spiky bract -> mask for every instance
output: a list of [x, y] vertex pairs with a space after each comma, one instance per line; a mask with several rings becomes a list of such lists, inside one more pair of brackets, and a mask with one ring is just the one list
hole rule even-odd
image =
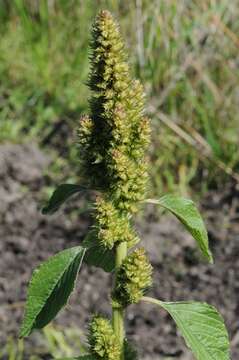
[[92, 320], [89, 327], [89, 339], [90, 351], [95, 355], [97, 359], [106, 360], [119, 360], [121, 351], [120, 346], [118, 340], [115, 335], [112, 327], [110, 321], [100, 316], [95, 316]]
[[117, 274], [116, 282], [116, 286], [113, 292], [113, 299], [123, 306], [126, 306], [133, 303], [137, 303], [141, 299], [144, 294], [145, 290], [151, 285], [152, 281], [152, 267], [148, 260], [148, 259], [143, 248], [138, 248], [129, 255], [127, 257], [124, 261]]

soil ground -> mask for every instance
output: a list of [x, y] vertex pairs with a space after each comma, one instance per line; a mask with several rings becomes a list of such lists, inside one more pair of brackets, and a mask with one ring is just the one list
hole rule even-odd
[[[39, 213], [40, 190], [44, 185], [44, 173], [49, 165], [50, 159], [32, 144], [24, 145], [0, 145], [0, 196], [1, 200], [0, 217], [0, 344], [4, 344], [9, 335], [16, 336], [23, 311], [22, 305], [26, 297], [26, 288], [32, 270], [43, 260], [66, 247], [74, 246], [82, 240], [90, 224], [88, 214], [75, 215], [74, 209], [85, 202], [78, 198], [69, 203], [64, 210], [48, 218]], [[177, 220], [170, 216], [163, 216], [156, 222], [153, 208], [147, 208], [147, 218], [138, 219], [136, 225], [151, 258], [154, 269], [154, 284], [149, 294], [163, 300], [195, 300], [206, 301], [216, 306], [223, 316], [230, 333], [232, 359], [239, 358], [239, 240], [239, 193], [232, 186], [220, 193], [210, 192], [203, 201], [202, 208], [209, 232], [210, 243], [215, 259], [214, 266], [208, 265], [201, 259], [193, 239], [186, 233]], [[153, 306], [140, 303], [139, 305], [130, 307], [127, 313], [127, 330], [128, 338], [133, 341], [139, 350], [140, 358], [146, 360], [167, 359], [193, 360], [181, 337], [177, 336], [175, 326], [166, 314]], [[108, 298], [108, 291], [111, 280], [110, 276], [97, 269], [83, 266], [76, 289], [66, 309], [59, 314], [55, 322], [62, 325], [77, 326], [84, 330], [92, 312], [102, 312], [109, 315]], [[29, 350], [32, 345], [36, 346], [37, 335], [33, 334], [28, 344]], [[44, 359], [48, 359], [46, 353]]]

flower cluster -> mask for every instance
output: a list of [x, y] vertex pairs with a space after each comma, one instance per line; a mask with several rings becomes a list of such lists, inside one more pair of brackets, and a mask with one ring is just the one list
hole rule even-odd
[[133, 212], [137, 210], [137, 202], [143, 199], [147, 180], [147, 162], [145, 156], [145, 151], [148, 144], [150, 134], [148, 120], [143, 116], [144, 96], [141, 84], [130, 77], [129, 71], [124, 50], [124, 45], [117, 25], [108, 11], [102, 11], [98, 16], [93, 27], [91, 49], [91, 74], [89, 80], [89, 86], [92, 92], [90, 103], [90, 117], [83, 117], [79, 133], [79, 142], [83, 169], [85, 177], [89, 180], [92, 187], [108, 193], [112, 198], [117, 209]]
[[120, 360], [120, 346], [116, 337], [113, 331], [113, 329], [109, 321], [109, 320], [99, 316], [95, 316], [92, 320], [89, 327], [89, 341], [90, 349], [91, 353], [95, 355], [96, 359], [107, 360]]
[[137, 303], [141, 299], [144, 294], [145, 290], [152, 284], [152, 267], [148, 260], [148, 259], [143, 248], [138, 248], [129, 255], [127, 257], [124, 261], [117, 274], [116, 282], [116, 286], [113, 292], [113, 299], [124, 307], [130, 304]]
[[97, 198], [96, 203], [96, 223], [94, 227], [97, 238], [99, 242], [102, 246], [106, 248], [111, 249], [117, 244], [121, 242], [127, 242], [129, 248], [130, 248], [139, 242], [139, 238], [135, 232], [132, 228], [128, 217], [121, 213], [115, 208], [110, 200], [108, 200], [101, 196]]
[[[130, 222], [132, 214], [137, 211], [140, 203], [144, 198], [148, 178], [146, 152], [150, 138], [149, 120], [144, 116], [144, 95], [142, 87], [139, 81], [132, 79], [127, 62], [123, 43], [118, 26], [109, 12], [103, 10], [97, 17], [93, 26], [90, 58], [91, 62], [91, 69], [88, 84], [91, 90], [90, 109], [90, 115], [82, 117], [79, 132], [79, 144], [82, 167], [82, 174], [89, 187], [100, 192], [95, 204], [95, 222], [92, 232], [98, 241], [98, 245], [106, 249], [116, 249], [117, 255], [117, 246], [122, 242], [124, 250], [122, 260], [125, 256], [125, 245], [129, 250], [140, 241]], [[151, 284], [152, 268], [143, 249], [137, 249], [128, 255], [120, 266], [121, 260], [117, 264], [115, 279], [115, 287], [112, 294], [113, 303], [122, 308], [132, 303], [137, 303]], [[118, 349], [110, 322], [100, 317], [95, 317], [91, 323], [90, 340], [91, 350], [99, 357], [106, 359], [118, 359]]]

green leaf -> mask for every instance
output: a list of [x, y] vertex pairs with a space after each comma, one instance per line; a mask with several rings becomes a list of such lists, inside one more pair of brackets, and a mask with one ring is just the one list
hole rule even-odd
[[23, 321], [20, 332], [20, 337], [24, 337], [29, 335], [33, 329], [41, 328], [48, 324], [56, 315], [59, 311], [66, 303], [74, 287], [75, 281], [85, 253], [85, 249], [78, 246], [60, 252], [41, 264], [33, 273], [28, 290], [26, 308]]
[[78, 185], [70, 184], [62, 184], [57, 187], [57, 188], [53, 193], [47, 205], [42, 209], [42, 213], [45, 214], [51, 214], [55, 213], [66, 200], [75, 194], [82, 191], [87, 190], [83, 187]]
[[164, 302], [148, 297], [144, 297], [143, 300], [160, 306], [168, 312], [174, 320], [186, 342], [187, 346], [192, 350], [197, 360], [230, 360], [230, 348], [228, 334], [223, 319], [214, 307], [205, 303], [195, 302]]
[[95, 235], [93, 231], [86, 237], [86, 238], [81, 245], [87, 249], [84, 259], [84, 262], [89, 265], [101, 268], [105, 271], [107, 272], [111, 272], [114, 270], [115, 266], [115, 256], [114, 249], [110, 250], [103, 247], [99, 244]]
[[201, 216], [195, 205], [191, 200], [169, 194], [164, 196], [157, 200], [151, 199], [146, 200], [147, 203], [157, 204], [163, 207], [168, 210], [177, 217], [180, 221], [191, 234], [197, 242], [204, 256], [208, 259], [210, 263], [213, 263], [213, 260], [211, 252], [209, 248], [208, 238], [207, 231]]

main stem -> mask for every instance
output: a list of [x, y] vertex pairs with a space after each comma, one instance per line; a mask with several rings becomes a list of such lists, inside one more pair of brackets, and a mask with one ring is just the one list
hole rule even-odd
[[[121, 347], [121, 360], [124, 360], [124, 341], [125, 337], [124, 322], [124, 308], [118, 304], [114, 304], [114, 302], [113, 301], [112, 310], [112, 320], [114, 332], [117, 337], [119, 340]], [[122, 242], [116, 247], [115, 274], [115, 281], [117, 281], [117, 273], [123, 261], [127, 256], [127, 242]]]

